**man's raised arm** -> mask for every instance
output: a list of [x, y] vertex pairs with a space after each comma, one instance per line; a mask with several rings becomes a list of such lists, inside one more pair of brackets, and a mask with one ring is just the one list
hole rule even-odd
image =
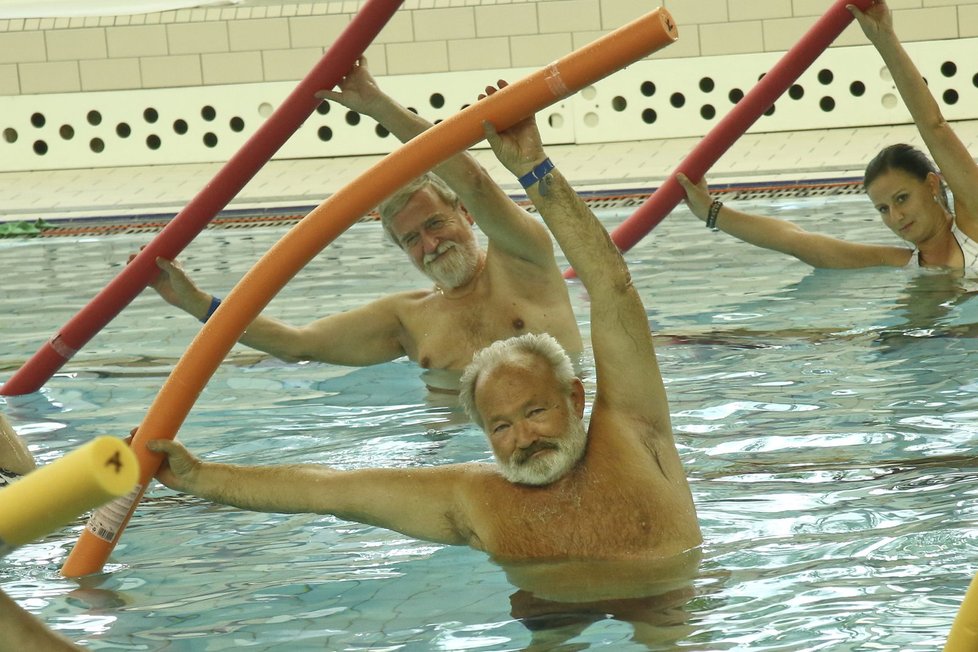
[[[552, 267], [554, 263], [551, 242], [544, 229], [505, 194], [476, 160], [464, 150], [433, 169], [454, 191], [493, 245], [514, 256], [538, 265]], [[349, 109], [373, 118], [402, 142], [407, 142], [433, 126], [430, 122], [400, 104], [381, 90], [369, 72], [365, 58], [361, 57], [341, 82], [338, 90], [325, 90], [317, 93], [317, 97], [337, 102]]]
[[518, 177], [533, 173], [539, 180], [528, 188], [528, 195], [538, 210], [589, 294], [591, 306], [591, 338], [597, 377], [597, 393], [594, 410], [609, 408], [616, 414], [634, 417], [650, 424], [655, 434], [671, 437], [667, 399], [655, 356], [646, 313], [623, 258], [602, 225], [544, 153], [535, 120], [531, 117], [499, 134], [487, 123], [486, 134], [492, 148], [503, 165]]

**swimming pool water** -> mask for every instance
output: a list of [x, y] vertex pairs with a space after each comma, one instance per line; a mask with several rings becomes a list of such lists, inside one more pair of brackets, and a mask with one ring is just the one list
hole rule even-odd
[[[57, 572], [82, 523], [17, 550], [0, 562], [0, 586], [51, 626], [95, 650], [577, 650], [938, 650], [978, 563], [974, 498], [978, 485], [973, 443], [978, 425], [978, 373], [973, 362], [978, 343], [967, 327], [978, 319], [968, 288], [975, 280], [919, 269], [824, 272], [708, 231], [681, 207], [627, 256], [655, 332], [678, 444], [687, 468], [706, 541], [693, 599], [650, 624], [634, 625], [611, 618], [532, 630], [511, 615], [515, 590], [500, 569], [479, 552], [419, 542], [395, 533], [322, 516], [254, 514], [151, 487], [102, 576], [69, 582]], [[414, 365], [403, 360], [367, 369], [283, 363], [237, 346], [206, 388], [179, 434], [191, 450], [210, 459], [243, 463], [321, 462], [343, 467], [492, 460], [483, 437], [450, 401], [427, 395]], [[147, 291], [86, 346], [40, 393], [0, 400], [0, 404], [42, 464], [99, 434], [125, 435], [138, 422], [200, 324]], [[6, 378], [110, 279], [150, 234], [0, 241], [1, 378]], [[299, 324], [423, 282], [397, 248], [383, 242], [377, 223], [357, 224], [288, 285], [267, 309], [271, 315]], [[204, 231], [181, 258], [203, 288], [222, 295], [284, 231], [271, 228]], [[788, 217], [809, 228], [867, 241], [892, 241], [862, 196], [743, 201], [738, 206]], [[588, 331], [587, 297], [576, 284], [570, 292], [582, 329]], [[604, 211], [602, 218], [611, 229], [625, 216]]]

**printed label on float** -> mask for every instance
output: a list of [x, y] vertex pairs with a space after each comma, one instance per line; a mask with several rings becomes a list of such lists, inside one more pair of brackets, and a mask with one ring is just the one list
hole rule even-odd
[[141, 494], [142, 486], [138, 484], [129, 494], [115, 499], [95, 510], [89, 519], [86, 527], [94, 535], [110, 543], [115, 540], [134, 504]]

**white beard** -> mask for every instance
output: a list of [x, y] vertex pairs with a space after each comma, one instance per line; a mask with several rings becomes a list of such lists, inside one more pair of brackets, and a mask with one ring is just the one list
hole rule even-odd
[[435, 253], [425, 255], [422, 264], [422, 271], [440, 287], [444, 289], [452, 289], [460, 286], [471, 280], [479, 266], [479, 256], [472, 245], [461, 245], [453, 241], [447, 240], [439, 244]]
[[[505, 478], [513, 483], [540, 486], [549, 484], [563, 477], [577, 464], [584, 454], [587, 441], [587, 432], [581, 420], [571, 417], [565, 436], [555, 440], [540, 440], [527, 449], [515, 451], [507, 461], [496, 455], [496, 459]], [[531, 457], [538, 450], [546, 450], [550, 451], [537, 457]]]

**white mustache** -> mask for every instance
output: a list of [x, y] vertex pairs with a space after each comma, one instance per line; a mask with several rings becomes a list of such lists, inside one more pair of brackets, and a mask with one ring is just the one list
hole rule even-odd
[[455, 242], [446, 240], [439, 244], [434, 252], [425, 255], [423, 259], [423, 264], [427, 265], [434, 261], [437, 257], [456, 246]]

